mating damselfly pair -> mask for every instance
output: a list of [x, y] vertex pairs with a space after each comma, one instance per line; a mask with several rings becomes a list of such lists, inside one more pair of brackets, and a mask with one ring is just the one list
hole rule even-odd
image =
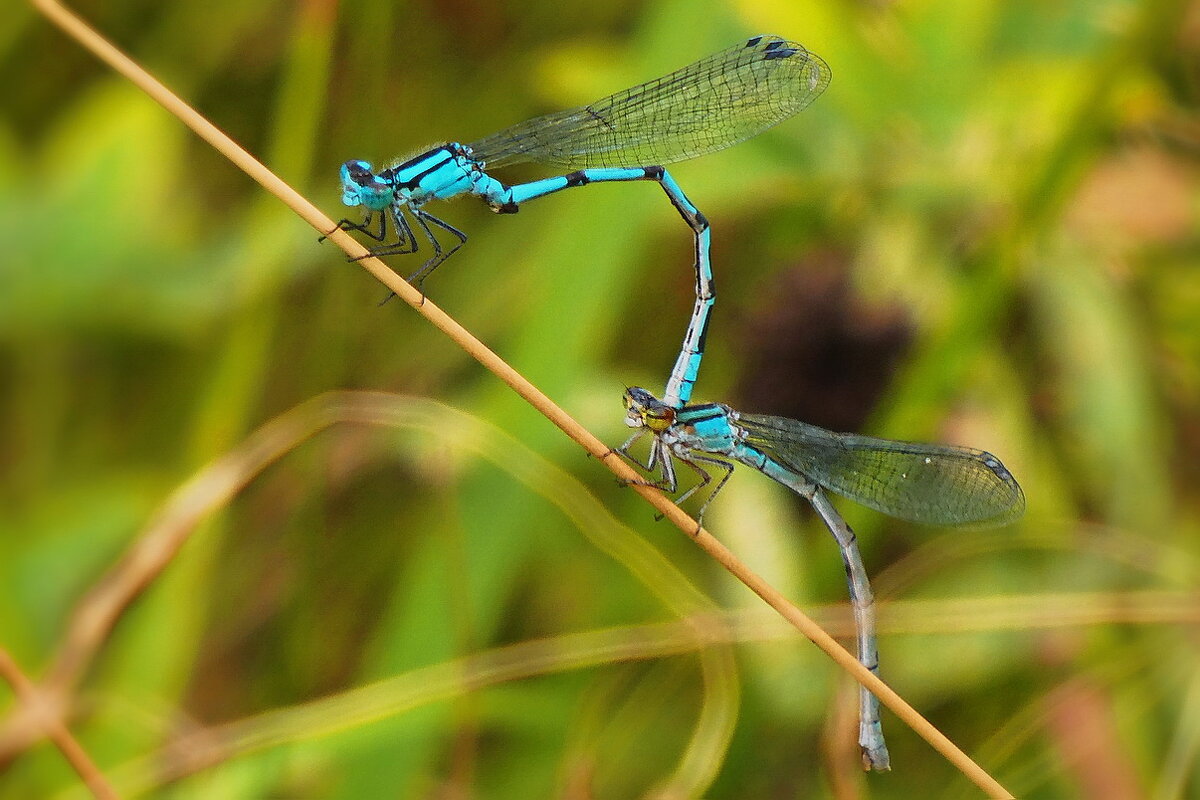
[[[801, 45], [776, 36], [756, 36], [671, 73], [582, 107], [534, 118], [468, 144], [446, 143], [376, 173], [370, 162], [351, 159], [340, 168], [344, 203], [365, 210], [363, 221], [341, 220], [339, 228], [363, 233], [380, 243], [370, 253], [382, 256], [418, 253], [423, 240], [433, 253], [408, 280], [418, 285], [467, 240], [466, 234], [423, 209], [427, 202], [476, 195], [497, 213], [515, 213], [525, 202], [588, 183], [656, 181], [693, 233], [696, 303], [662, 400], [639, 388], [625, 391], [626, 424], [637, 430], [617, 452], [659, 477], [645, 482], [675, 494], [679, 487], [674, 466], [677, 461], [695, 471], [700, 481], [678, 498], [680, 503], [711, 482], [710, 468], [725, 470], [698, 514], [699, 518], [739, 463], [755, 468], [808, 500], [836, 539], [843, 557], [856, 624], [858, 660], [878, 672], [872, 592], [853, 534], [826, 496], [826, 489], [895, 517], [936, 525], [998, 525], [1021, 514], [1025, 500], [1016, 481], [998, 459], [986, 452], [938, 445], [914, 444], [832, 432], [789, 419], [742, 414], [723, 404], [688, 405], [698, 373], [715, 296], [708, 221], [663, 166], [721, 150], [764, 131], [807, 107], [830, 83], [829, 65]], [[865, 767], [884, 771], [890, 764], [875, 697], [861, 688], [859, 741]], [[574, 171], [559, 176], [510, 186], [492, 176], [492, 170], [524, 162], [537, 162]], [[648, 461], [639, 462], [628, 448], [645, 434], [652, 437]], [[448, 249], [438, 240], [438, 230], [455, 239]]]

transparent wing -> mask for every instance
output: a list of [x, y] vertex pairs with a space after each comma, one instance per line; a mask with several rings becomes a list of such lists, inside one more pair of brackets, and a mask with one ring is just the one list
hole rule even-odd
[[825, 90], [831, 75], [828, 64], [799, 44], [774, 36], [757, 36], [665, 76], [615, 94], [584, 107], [550, 114], [520, 123], [468, 145], [476, 158], [492, 168], [531, 160], [572, 169], [595, 167], [628, 167], [669, 164], [723, 149], [753, 136], [801, 111]]
[[902, 442], [850, 434], [840, 434], [786, 418], [740, 414], [738, 422], [747, 432], [747, 442], [789, 469], [834, 492], [891, 516], [924, 524], [947, 525], [998, 525], [1012, 520], [1024, 512], [1024, 494], [1011, 473], [991, 453], [967, 448]]

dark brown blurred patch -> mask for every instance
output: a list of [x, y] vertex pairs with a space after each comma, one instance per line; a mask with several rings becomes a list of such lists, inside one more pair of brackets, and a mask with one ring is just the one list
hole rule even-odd
[[740, 348], [746, 359], [738, 392], [740, 407], [747, 411], [787, 416], [839, 431], [858, 430], [888, 385], [899, 359], [912, 341], [912, 328], [902, 308], [868, 303], [854, 291], [849, 281], [848, 259], [844, 253], [830, 250], [816, 253], [770, 279], [757, 293], [763, 300], [755, 317], [744, 322], [745, 337]]

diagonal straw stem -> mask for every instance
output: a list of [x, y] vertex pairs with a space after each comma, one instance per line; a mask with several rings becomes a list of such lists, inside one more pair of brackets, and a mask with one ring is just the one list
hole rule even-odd
[[474, 336], [365, 249], [311, 203], [122, 52], [55, 0], [30, 0], [35, 7], [62, 30], [154, 99], [321, 233], [325, 235], [411, 307], [494, 374], [589, 453], [603, 461], [618, 478], [628, 483], [667, 519], [693, 538], [698, 545], [871, 692], [934, 748], [991, 797], [1011, 799], [1012, 795], [950, 740], [801, 611], [743, 563], [660, 491], [632, 483], [641, 478], [604, 444]]
[[10, 685], [22, 708], [36, 719], [97, 800], [118, 800], [118, 795], [84, 749], [67, 728], [62, 719], [61, 710], [53, 705], [53, 698], [45, 697], [39, 690], [23, 673], [6, 650], [0, 647], [0, 674]]

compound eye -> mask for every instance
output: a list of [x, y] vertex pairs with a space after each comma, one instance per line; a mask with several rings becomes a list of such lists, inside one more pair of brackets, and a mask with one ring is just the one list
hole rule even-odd
[[674, 420], [674, 414], [670, 409], [659, 409], [657, 413], [643, 412], [643, 416], [646, 426], [657, 432], [663, 432], [670, 428]]
[[363, 183], [370, 182], [373, 178], [370, 163], [363, 161], [348, 161], [345, 166], [346, 174], [357, 183]]

